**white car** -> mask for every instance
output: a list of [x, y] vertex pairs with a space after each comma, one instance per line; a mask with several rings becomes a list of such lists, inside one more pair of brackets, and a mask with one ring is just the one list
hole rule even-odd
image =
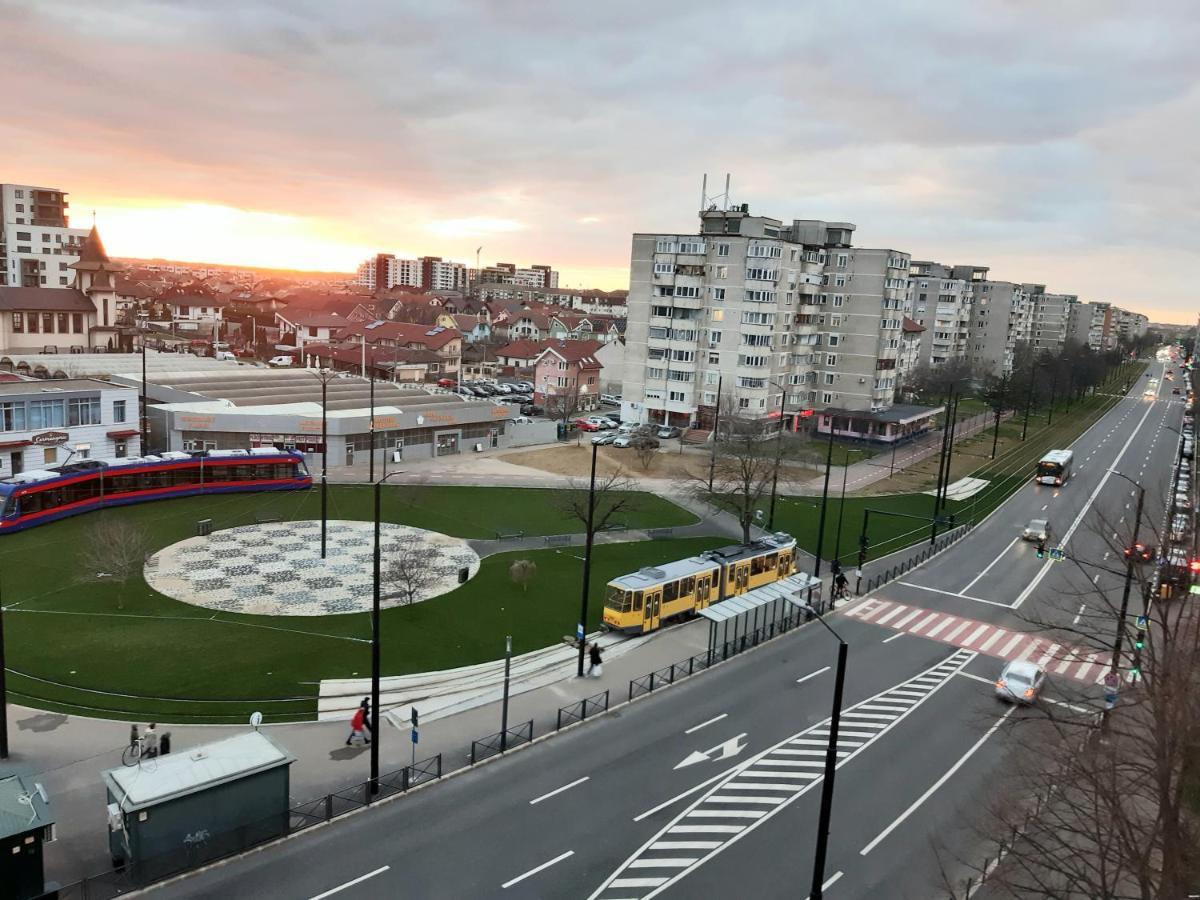
[[268, 365], [272, 367], [291, 367], [294, 363], [294, 358], [289, 355], [280, 355], [271, 358], [268, 362]]
[[585, 421], [601, 430], [607, 430], [614, 427], [611, 421], [606, 416], [588, 416]]
[[996, 682], [995, 687], [996, 694], [999, 699], [1024, 705], [1031, 705], [1036, 701], [1044, 685], [1045, 679], [1045, 671], [1034, 664], [1026, 661], [1012, 661], [1005, 665]]

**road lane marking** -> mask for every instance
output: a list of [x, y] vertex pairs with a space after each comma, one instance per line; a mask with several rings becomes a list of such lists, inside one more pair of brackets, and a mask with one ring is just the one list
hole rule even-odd
[[901, 604], [894, 604], [894, 608], [874, 621], [874, 624], [880, 625], [885, 624], [890, 620], [905, 611], [908, 607]]
[[1012, 608], [1010, 604], [967, 595], [963, 593], [955, 592], [918, 584], [907, 581], [900, 581], [899, 584], [919, 589], [969, 600], [976, 602], [1008, 608]]
[[905, 635], [905, 632], [899, 632], [894, 635], [883, 640], [882, 643], [887, 643], [897, 639]]
[[[841, 879], [844, 873], [839, 870], [822, 884], [821, 888], [822, 892], [826, 891], [834, 884]], [[807, 900], [811, 900], [811, 894], [805, 899]]]
[[898, 628], [902, 628], [911, 621], [916, 618], [921, 614], [922, 610], [918, 609], [914, 609], [911, 613], [894, 623], [893, 627]]
[[529, 801], [530, 805], [534, 805], [578, 785], [590, 780], [590, 776], [584, 776], [570, 783]]
[[570, 857], [575, 854], [572, 849], [550, 860], [503, 884], [501, 889], [506, 889]]
[[871, 851], [914, 812], [955, 773], [961, 768], [1015, 710], [1015, 705], [1006, 710], [1001, 716], [975, 744], [937, 781], [898, 817], [860, 851], [860, 855], [866, 855]]
[[[969, 590], [990, 571], [993, 566], [1020, 540], [1020, 536], [1017, 536], [1009, 543], [999, 555], [994, 559], [973, 579], [962, 589], [964, 593]], [[1047, 508], [1044, 505], [1043, 510]]]
[[1074, 618], [1072, 624], [1074, 625], [1078, 624], [1084, 611], [1086, 607], [1086, 604], [1081, 604], [1078, 612]]
[[339, 886], [312, 897], [311, 900], [322, 900], [350, 887], [354, 886], [380, 874], [390, 870], [390, 866], [385, 865], [373, 871], [345, 883]]
[[963, 671], [957, 673], [957, 675], [989, 685], [989, 686], [994, 685], [994, 680]]
[[949, 626], [955, 621], [955, 618], [951, 616], [946, 616], [943, 620], [928, 630], [924, 636], [928, 638], [932, 638], [935, 637]]
[[[824, 764], [821, 760], [781, 759], [791, 742], [829, 736], [828, 718], [763, 751], [709, 787], [706, 794], [696, 798], [614, 870], [591, 895], [592, 900], [619, 900], [631, 895], [618, 893], [632, 873], [651, 874], [656, 870], [651, 846], [674, 835], [688, 833], [680, 823], [708, 819], [734, 830], [713, 832], [714, 836], [729, 835], [710, 851], [699, 855], [695, 863], [683, 870], [664, 867], [659, 870], [664, 877], [649, 890], [638, 894], [640, 900], [655, 897], [748, 834], [752, 830], [786, 808], [822, 781]], [[975, 652], [958, 649], [944, 661], [842, 712], [842, 720], [847, 729], [839, 732], [836, 766], [842, 767], [904, 719], [923, 702], [945, 686], [953, 676], [976, 657]], [[856, 712], [863, 706], [887, 707], [892, 689], [921, 693], [920, 701], [887, 715]], [[759, 809], [738, 808], [738, 792], [753, 791], [740, 796], [760, 798]], [[850, 743], [850, 737], [863, 738], [861, 742]]]
[[748, 763], [744, 761], [723, 772], [717, 774], [651, 809], [644, 812], [633, 819], [634, 822], [638, 822], [687, 797], [697, 792], [718, 779], [725, 777], [738, 768], [745, 767]]
[[684, 734], [691, 734], [709, 725], [722, 720], [727, 717], [728, 713], [723, 713], [715, 717], [690, 728], [685, 730]]
[[1042, 507], [1042, 511], [1044, 511], [1048, 509], [1048, 504]]
[[964, 640], [964, 646], [968, 646], [974, 643], [982, 634], [988, 630], [989, 625], [985, 624], [982, 624]]
[[1028, 636], [1024, 634], [1018, 633], [1000, 649], [996, 654], [1003, 658], [1007, 658], [1008, 655], [1017, 644]]
[[826, 666], [820, 669], [798, 679], [797, 678], [797, 683], [801, 683], [829, 671], [830, 666]]
[[712, 849], [719, 846], [720, 842], [712, 841], [662, 841], [651, 845], [650, 849], [659, 851], [672, 850]]
[[[1068, 542], [1111, 476], [1113, 468], [1117, 466], [1134, 439], [1145, 423], [1153, 407], [1148, 406], [1139, 423], [1131, 431], [1125, 443], [1115, 456], [1112, 465], [1107, 467], [1105, 473], [1064, 535], [1059, 544], [1059, 548], [1065, 548]], [[1027, 586], [1012, 604], [1012, 608], [1019, 608], [1036, 588], [1050, 570], [1050, 566], [1044, 563]]]

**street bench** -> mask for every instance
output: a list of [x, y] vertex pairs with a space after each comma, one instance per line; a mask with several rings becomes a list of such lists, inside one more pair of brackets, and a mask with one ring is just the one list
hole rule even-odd
[[571, 543], [571, 535], [551, 535], [545, 537], [544, 541], [547, 546], [565, 546]]

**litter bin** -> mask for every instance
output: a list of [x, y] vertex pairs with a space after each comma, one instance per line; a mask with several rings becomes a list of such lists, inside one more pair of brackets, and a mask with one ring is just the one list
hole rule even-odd
[[211, 534], [212, 530], [212, 519], [204, 519], [197, 522], [197, 536], [207, 536]]

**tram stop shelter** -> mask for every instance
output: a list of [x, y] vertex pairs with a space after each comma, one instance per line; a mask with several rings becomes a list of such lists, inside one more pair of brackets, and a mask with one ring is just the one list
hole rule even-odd
[[793, 618], [811, 602], [816, 608], [820, 609], [821, 580], [809, 574], [799, 573], [778, 581], [719, 602], [699, 611], [699, 615], [709, 621], [708, 651], [710, 660], [722, 659], [785, 631], [794, 624]]
[[264, 733], [249, 732], [179, 752], [140, 760], [140, 764], [109, 770], [102, 775], [107, 789], [110, 851], [115, 865], [127, 865], [135, 882], [149, 882], [287, 833], [289, 821], [290, 766], [296, 758]]
[[42, 897], [49, 886], [44, 884], [42, 844], [53, 839], [54, 821], [45, 792], [41, 785], [19, 774], [0, 772], [0, 900], [30, 900]]

